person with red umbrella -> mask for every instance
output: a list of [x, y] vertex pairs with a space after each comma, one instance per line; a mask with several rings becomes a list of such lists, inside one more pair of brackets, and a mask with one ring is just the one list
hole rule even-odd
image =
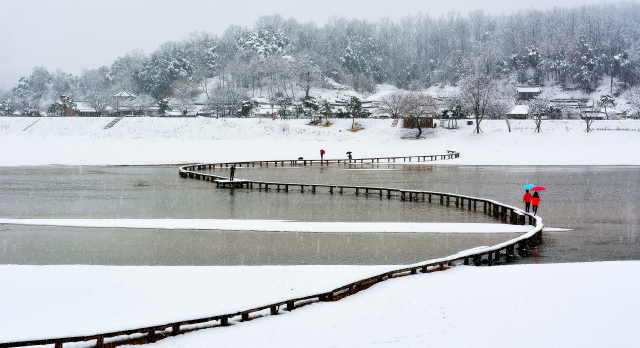
[[532, 208], [534, 215], [536, 215], [538, 209], [539, 203], [541, 199], [538, 193], [538, 191], [546, 190], [545, 188], [540, 186], [536, 186], [531, 189], [534, 193], [532, 197], [531, 204], [532, 202]]

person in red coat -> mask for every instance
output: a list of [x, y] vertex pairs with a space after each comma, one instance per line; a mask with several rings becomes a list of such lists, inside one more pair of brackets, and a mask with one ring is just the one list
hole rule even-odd
[[530, 194], [528, 188], [523, 198], [523, 202], [525, 203], [525, 211], [528, 212], [529, 212], [532, 199], [532, 195]]
[[539, 203], [540, 199], [538, 192], [534, 192], [533, 197], [532, 195], [532, 200], [533, 212], [535, 216], [537, 213]]

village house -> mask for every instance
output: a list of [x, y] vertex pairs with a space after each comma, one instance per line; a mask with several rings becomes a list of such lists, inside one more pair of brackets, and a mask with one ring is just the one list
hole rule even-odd
[[529, 115], [529, 106], [527, 105], [516, 105], [507, 113], [507, 117], [513, 119], [527, 119]]
[[529, 99], [537, 97], [542, 91], [542, 90], [540, 86], [518, 86], [517, 88], [516, 86], [517, 94], [517, 99], [520, 100], [529, 100]]

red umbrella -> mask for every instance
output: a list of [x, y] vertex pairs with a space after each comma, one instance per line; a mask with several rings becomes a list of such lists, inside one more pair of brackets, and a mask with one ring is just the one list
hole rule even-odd
[[542, 191], [547, 190], [543, 187], [541, 186], [536, 186], [530, 189], [532, 191]]

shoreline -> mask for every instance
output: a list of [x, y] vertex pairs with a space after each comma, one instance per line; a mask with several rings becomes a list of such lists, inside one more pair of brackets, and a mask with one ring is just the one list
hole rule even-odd
[[[550, 120], [543, 122], [541, 134], [515, 129], [520, 125], [534, 124], [532, 120], [512, 121], [512, 132], [508, 132], [505, 120], [482, 120], [484, 134], [471, 133], [473, 127], [461, 123], [460, 128], [451, 130], [439, 127], [425, 131], [426, 138], [414, 141], [400, 138], [405, 134], [416, 131], [391, 126], [391, 119], [362, 119], [356, 120], [366, 128], [356, 133], [347, 130], [351, 125], [351, 119], [332, 119], [332, 127], [309, 126], [307, 119], [267, 121], [263, 119], [228, 118], [224, 119], [195, 118], [127, 118], [108, 130], [101, 129], [112, 118], [45, 118], [25, 131], [23, 125], [34, 121], [29, 118], [0, 117], [0, 146], [7, 150], [0, 154], [0, 167], [51, 165], [147, 166], [239, 161], [261, 159], [265, 160], [298, 158], [317, 159], [319, 149], [326, 149], [326, 158], [346, 158], [345, 151], [352, 151], [355, 158], [437, 154], [453, 149], [461, 153], [460, 158], [428, 164], [478, 166], [640, 166], [640, 153], [632, 150], [640, 143], [640, 131], [599, 131], [584, 133], [582, 120]], [[640, 120], [611, 120], [602, 122], [613, 128], [640, 129]]]

